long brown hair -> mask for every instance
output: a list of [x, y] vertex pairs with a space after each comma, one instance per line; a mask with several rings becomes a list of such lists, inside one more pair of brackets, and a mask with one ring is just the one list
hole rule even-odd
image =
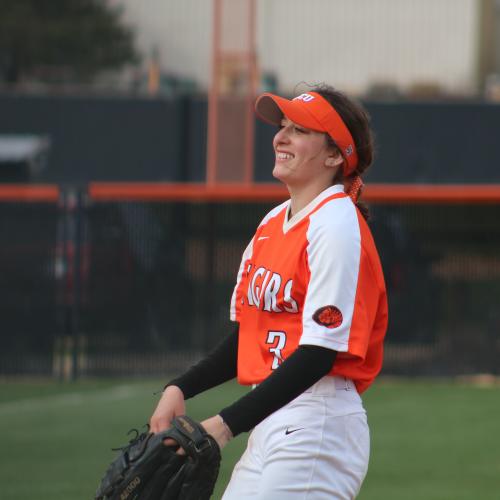
[[[362, 176], [372, 164], [374, 155], [374, 138], [370, 123], [370, 116], [361, 104], [332, 87], [324, 84], [311, 89], [323, 97], [333, 106], [344, 122], [351, 133], [356, 147], [358, 158], [358, 164], [354, 172], [345, 178], [341, 168], [333, 180], [333, 183], [343, 182], [347, 190], [355, 176]], [[356, 205], [366, 220], [369, 220], [369, 209], [366, 204], [358, 199]], [[338, 150], [338, 147], [330, 136], [327, 136], [330, 145]]]

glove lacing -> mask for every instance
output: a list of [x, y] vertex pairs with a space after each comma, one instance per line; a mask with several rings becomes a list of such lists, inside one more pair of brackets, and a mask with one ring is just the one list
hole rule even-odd
[[129, 440], [129, 443], [125, 445], [120, 447], [112, 448], [112, 451], [128, 451], [135, 446], [142, 443], [146, 438], [149, 434], [150, 428], [150, 424], [145, 424], [146, 431], [141, 433], [138, 429], [134, 428], [130, 429], [127, 433], [128, 437], [131, 433], [135, 433], [135, 436]]

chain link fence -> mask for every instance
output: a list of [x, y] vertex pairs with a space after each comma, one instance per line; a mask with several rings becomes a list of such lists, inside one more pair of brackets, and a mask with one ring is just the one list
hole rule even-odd
[[[262, 217], [276, 202], [229, 202], [93, 200], [84, 195], [70, 194], [53, 203], [0, 202], [2, 264], [0, 314], [2, 343], [0, 375], [45, 375], [54, 377], [156, 375], [180, 371], [210, 349], [231, 327], [228, 317], [229, 302], [242, 252]], [[500, 204], [373, 203], [371, 226], [380, 251], [389, 295], [390, 316], [383, 373], [398, 375], [444, 375], [498, 373], [500, 349], [500, 256]]]

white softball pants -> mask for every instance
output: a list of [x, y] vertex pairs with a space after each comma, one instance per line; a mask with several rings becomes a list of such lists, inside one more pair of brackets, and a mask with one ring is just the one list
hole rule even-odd
[[358, 493], [368, 468], [370, 443], [366, 414], [353, 382], [342, 377], [326, 376], [294, 400], [265, 419], [251, 432], [246, 450], [235, 467], [231, 479], [223, 496], [224, 500], [353, 500]]

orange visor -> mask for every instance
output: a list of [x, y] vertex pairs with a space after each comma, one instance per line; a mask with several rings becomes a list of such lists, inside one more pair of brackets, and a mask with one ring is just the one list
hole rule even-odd
[[315, 92], [302, 94], [290, 100], [266, 92], [257, 98], [255, 109], [258, 116], [263, 120], [271, 124], [280, 125], [284, 115], [296, 124], [311, 130], [327, 133], [337, 145], [346, 161], [344, 165], [344, 175], [348, 175], [356, 169], [358, 158], [354, 142], [350, 132], [340, 116], [330, 103], [319, 94]]

